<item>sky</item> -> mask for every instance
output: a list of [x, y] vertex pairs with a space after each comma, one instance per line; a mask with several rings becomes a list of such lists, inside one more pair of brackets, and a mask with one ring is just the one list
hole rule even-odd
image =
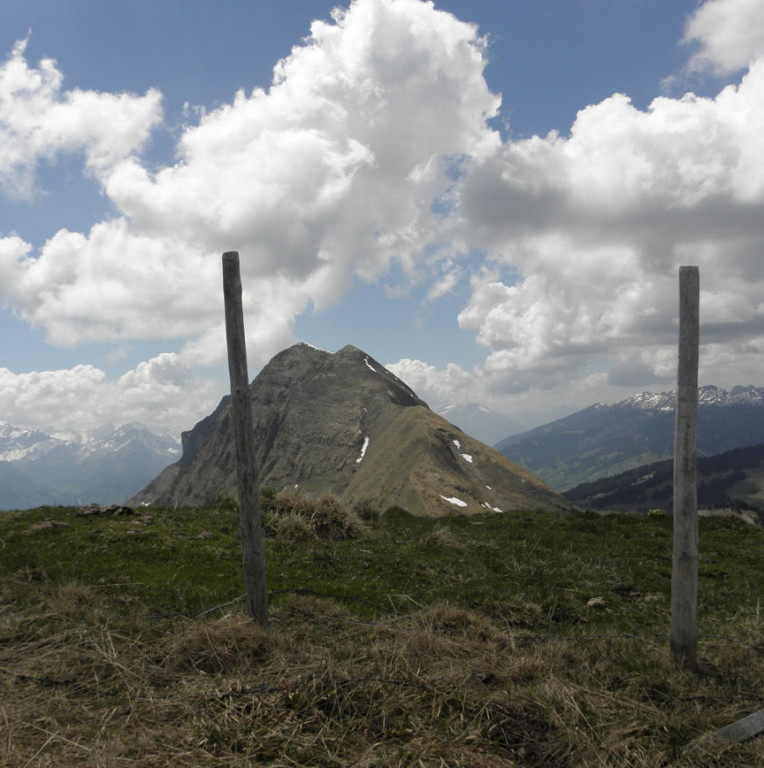
[[0, 420], [23, 428], [80, 429], [136, 421], [177, 434], [208, 414], [228, 390], [220, 255], [240, 251], [250, 378], [277, 352], [301, 340], [331, 351], [353, 343], [390, 368], [431, 405], [477, 402], [530, 426], [591, 405], [676, 386], [678, 266], [698, 265], [701, 279], [701, 385], [764, 384], [764, 6], [759, 0], [348, 0], [339, 4], [315, 0], [6, 0], [0, 6]]

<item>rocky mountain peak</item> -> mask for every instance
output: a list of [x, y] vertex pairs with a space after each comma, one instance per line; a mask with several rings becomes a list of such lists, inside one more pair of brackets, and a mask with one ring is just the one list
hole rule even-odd
[[[349, 344], [334, 353], [299, 343], [275, 355], [250, 385], [258, 470], [261, 484], [278, 488], [298, 488], [309, 494], [333, 493], [352, 506], [369, 504], [381, 510], [397, 504], [417, 514], [436, 514], [455, 511], [470, 512], [541, 506], [570, 510], [570, 505], [532, 476], [432, 412], [413, 390], [367, 353]], [[216, 410], [183, 436], [184, 456], [130, 501], [134, 504], [204, 505], [224, 495], [236, 496], [236, 471], [232, 437], [232, 414], [228, 398], [223, 399]]]

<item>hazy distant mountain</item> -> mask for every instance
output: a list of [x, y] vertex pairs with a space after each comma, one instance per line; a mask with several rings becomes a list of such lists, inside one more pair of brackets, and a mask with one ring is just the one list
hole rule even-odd
[[482, 405], [472, 403], [468, 404], [447, 404], [434, 408], [436, 412], [471, 436], [488, 445], [493, 445], [498, 441], [512, 434], [524, 431], [526, 426], [511, 417], [496, 412]]
[[134, 423], [117, 427], [109, 426], [85, 433], [50, 434], [37, 430], [18, 429], [8, 424], [0, 424], [0, 510], [20, 509], [47, 504], [121, 503], [139, 489], [180, 454], [179, 442], [169, 435], [156, 434], [142, 425]]
[[[727, 508], [752, 511], [760, 524], [764, 522], [764, 443], [756, 446], [739, 448], [714, 456], [699, 458], [697, 464], [698, 507], [702, 509]], [[673, 459], [668, 459], [612, 476], [579, 485], [566, 492], [565, 496], [581, 507], [606, 510], [646, 511], [657, 508], [669, 513], [673, 508]]]
[[[310, 494], [333, 493], [352, 506], [369, 505], [381, 511], [396, 504], [415, 514], [439, 514], [527, 508], [572, 509], [572, 505], [528, 473], [433, 412], [409, 387], [363, 351], [349, 345], [334, 354], [300, 343], [275, 356], [250, 385], [257, 462], [261, 485], [277, 488], [298, 488]], [[190, 506], [207, 504], [222, 496], [237, 496], [231, 406], [226, 396], [212, 414], [183, 435], [183, 456], [132, 499], [130, 503]]]
[[[556, 421], [510, 437], [497, 444], [497, 449], [511, 460], [521, 465], [559, 491], [564, 491], [582, 483], [605, 477], [673, 456], [676, 393], [663, 393], [644, 393], [615, 404], [598, 404]], [[764, 388], [738, 386], [729, 392], [714, 386], [705, 386], [699, 392], [698, 425], [698, 450], [700, 456], [711, 456], [739, 447], [754, 445], [764, 442]]]

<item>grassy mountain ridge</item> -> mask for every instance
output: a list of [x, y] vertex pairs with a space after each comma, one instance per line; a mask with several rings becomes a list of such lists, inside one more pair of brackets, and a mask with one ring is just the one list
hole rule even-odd
[[[697, 461], [698, 483], [698, 506], [702, 509], [727, 507], [753, 511], [761, 524], [764, 524], [764, 444], [735, 449], [715, 456], [701, 457]], [[673, 458], [635, 468], [619, 474], [580, 485], [566, 492], [565, 496], [575, 503], [588, 508], [639, 511], [658, 508], [669, 511], [673, 508]]]

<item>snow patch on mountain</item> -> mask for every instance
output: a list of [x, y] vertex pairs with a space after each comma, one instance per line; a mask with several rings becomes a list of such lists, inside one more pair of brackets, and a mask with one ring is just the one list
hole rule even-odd
[[356, 463], [361, 463], [366, 453], [370, 440], [369, 436], [365, 436], [364, 442], [361, 451], [360, 456], [356, 459]]
[[301, 341], [297, 344], [303, 345], [311, 349], [329, 354], [335, 354], [328, 350], [318, 347], [306, 341]]

